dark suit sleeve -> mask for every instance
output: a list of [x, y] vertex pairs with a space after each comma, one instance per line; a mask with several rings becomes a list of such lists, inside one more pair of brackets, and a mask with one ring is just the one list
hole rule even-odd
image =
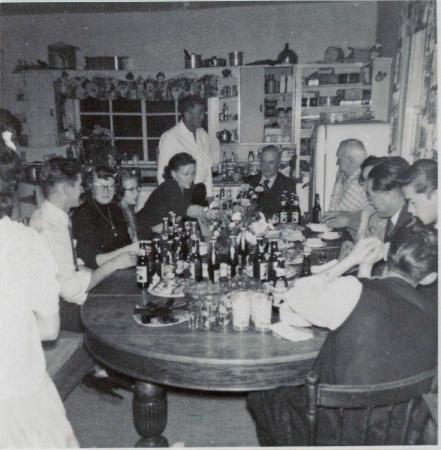
[[86, 266], [92, 269], [96, 269], [98, 266], [96, 260], [96, 256], [99, 250], [98, 245], [98, 241], [96, 238], [98, 230], [97, 229], [97, 224], [92, 215], [88, 213], [88, 209], [83, 207], [79, 207], [72, 216], [72, 224], [73, 234], [77, 242], [76, 248], [77, 256], [83, 260]]

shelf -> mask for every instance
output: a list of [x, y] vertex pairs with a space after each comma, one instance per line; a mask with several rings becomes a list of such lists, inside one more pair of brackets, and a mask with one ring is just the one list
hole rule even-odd
[[313, 86], [302, 86], [302, 91], [305, 92], [312, 90], [316, 90], [321, 88], [326, 89], [324, 88], [330, 89], [328, 88], [343, 89], [357, 88], [362, 89], [371, 90], [371, 85], [367, 84], [359, 83], [348, 83], [344, 84], [324, 84]]
[[265, 98], [276, 98], [288, 96], [292, 97], [292, 93], [290, 92], [286, 92], [288, 93], [270, 93], [272, 94], [267, 93], [265, 94]]
[[308, 107], [304, 107], [301, 109], [302, 115], [309, 114], [313, 115], [314, 113], [318, 114], [323, 113], [342, 113], [347, 112], [358, 111], [361, 109], [367, 109], [371, 108], [371, 105], [346, 105], [342, 106], [328, 106]]
[[238, 119], [229, 119], [227, 120], [219, 120], [219, 124], [228, 123], [237, 123], [238, 121]]
[[238, 96], [220, 96], [219, 99], [220, 100], [238, 99]]

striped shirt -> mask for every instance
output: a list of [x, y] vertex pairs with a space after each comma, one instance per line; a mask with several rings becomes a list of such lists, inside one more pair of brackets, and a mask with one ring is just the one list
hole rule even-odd
[[368, 205], [365, 191], [363, 186], [359, 182], [360, 170], [358, 170], [349, 177], [340, 172], [337, 176], [330, 202], [329, 210], [336, 211], [359, 211]]

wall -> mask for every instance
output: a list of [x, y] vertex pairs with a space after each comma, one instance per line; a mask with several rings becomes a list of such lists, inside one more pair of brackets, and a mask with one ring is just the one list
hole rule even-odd
[[236, 49], [244, 51], [244, 62], [266, 59], [275, 59], [287, 41], [297, 53], [300, 62], [319, 61], [329, 45], [339, 46], [345, 49], [349, 46], [364, 47], [372, 45], [376, 39], [377, 15], [377, 3], [369, 1], [345, 2], [295, 2], [273, 5], [244, 5], [218, 8], [164, 11], [156, 12], [43, 14], [33, 15], [8, 15], [0, 18], [1, 41], [1, 104], [17, 113], [23, 106], [15, 102], [20, 78], [11, 74], [18, 59], [34, 62], [39, 59], [47, 62], [47, 46], [61, 41], [81, 47], [77, 59], [80, 65], [84, 63], [84, 56], [103, 56], [108, 55], [131, 56], [135, 69], [160, 70], [178, 70], [184, 67], [184, 48], [207, 57], [215, 55], [227, 57], [229, 51]]
[[378, 4], [378, 14], [377, 29], [376, 33], [377, 37], [376, 41], [383, 45], [382, 51], [382, 56], [389, 57], [394, 57], [396, 54], [399, 38], [403, 6], [405, 2], [403, 1], [392, 1], [380, 1]]

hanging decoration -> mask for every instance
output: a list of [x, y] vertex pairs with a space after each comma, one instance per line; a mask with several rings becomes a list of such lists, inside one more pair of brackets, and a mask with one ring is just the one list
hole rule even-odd
[[218, 76], [209, 74], [199, 77], [193, 74], [182, 74], [166, 79], [162, 71], [154, 78], [150, 76], [144, 77], [140, 75], [136, 78], [130, 71], [124, 79], [111, 77], [95, 76], [90, 78], [85, 76], [72, 76], [64, 70], [55, 83], [55, 90], [66, 98], [85, 99], [89, 97], [101, 100], [115, 100], [119, 98], [130, 100], [165, 101], [170, 100], [178, 100], [187, 95], [198, 95], [205, 99], [218, 95]]

